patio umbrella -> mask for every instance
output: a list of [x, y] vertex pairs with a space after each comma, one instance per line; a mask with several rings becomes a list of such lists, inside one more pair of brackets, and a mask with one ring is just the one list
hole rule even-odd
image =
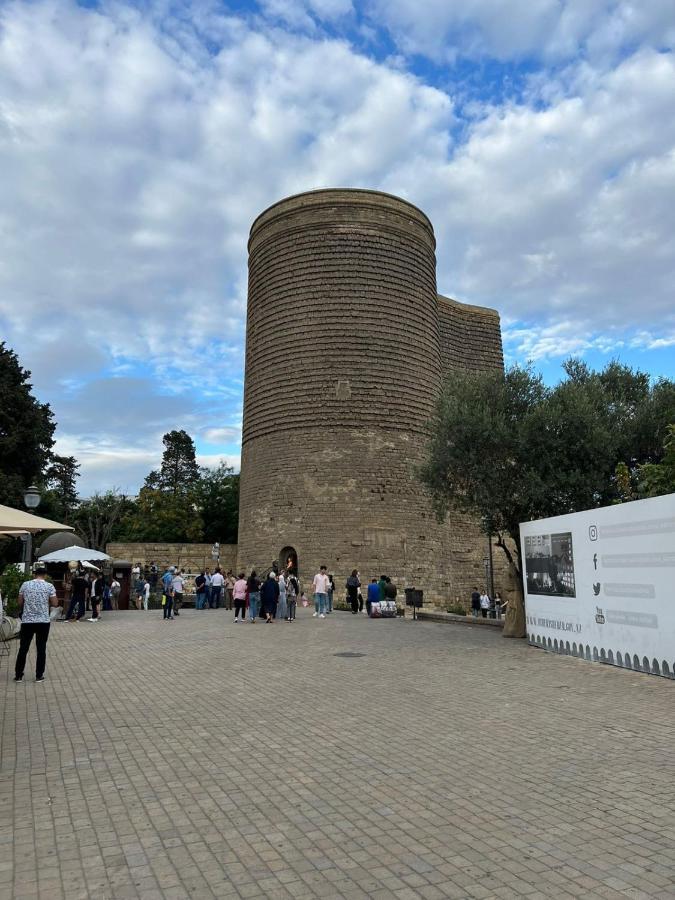
[[0, 504], [0, 533], [17, 534], [47, 530], [73, 531], [72, 527]]
[[60, 562], [81, 561], [108, 560], [112, 558], [103, 552], [76, 546], [72, 546], [49, 553], [39, 558], [39, 562]]

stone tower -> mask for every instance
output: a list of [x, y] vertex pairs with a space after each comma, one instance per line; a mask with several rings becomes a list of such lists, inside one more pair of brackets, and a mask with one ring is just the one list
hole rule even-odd
[[399, 198], [372, 191], [343, 189], [314, 191], [288, 198], [267, 209], [253, 223], [249, 243], [249, 282], [238, 557], [240, 569], [266, 569], [276, 560], [283, 566], [289, 557], [296, 557], [301, 581], [306, 586], [323, 562], [334, 572], [340, 595], [345, 576], [356, 567], [364, 579], [385, 571], [402, 587], [412, 585], [426, 589], [428, 600], [455, 599], [477, 577], [475, 568], [484, 551], [484, 540], [464, 517], [455, 517], [439, 526], [415, 474], [424, 454], [427, 424], [444, 374], [462, 365], [502, 365], [499, 320], [495, 312], [464, 306], [436, 295], [435, 240], [431, 223], [421, 211]]

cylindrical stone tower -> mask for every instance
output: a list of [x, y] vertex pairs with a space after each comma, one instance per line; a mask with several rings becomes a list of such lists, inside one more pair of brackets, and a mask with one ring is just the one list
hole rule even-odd
[[427, 500], [414, 474], [425, 445], [425, 428], [439, 390], [441, 373], [433, 227], [421, 210], [395, 197], [368, 190], [318, 190], [285, 199], [262, 213], [253, 224], [249, 244], [249, 281], [239, 535], [239, 567], [265, 568], [296, 553], [301, 581], [306, 585], [323, 562], [340, 577], [357, 567], [364, 577], [383, 571], [411, 584], [431, 561], [428, 529], [436, 530]]

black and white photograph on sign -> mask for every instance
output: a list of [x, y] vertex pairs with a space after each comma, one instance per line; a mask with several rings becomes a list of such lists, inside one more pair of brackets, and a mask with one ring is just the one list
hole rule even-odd
[[575, 585], [572, 532], [525, 536], [525, 559], [528, 594], [561, 597], [576, 597]]

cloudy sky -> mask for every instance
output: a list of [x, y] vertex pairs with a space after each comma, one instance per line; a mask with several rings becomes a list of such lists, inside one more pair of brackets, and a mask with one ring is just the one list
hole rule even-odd
[[202, 463], [238, 462], [243, 378], [247, 236], [251, 221], [265, 207], [288, 194], [317, 187], [349, 185], [387, 190], [418, 204], [434, 221], [438, 242], [438, 290], [460, 300], [497, 307], [502, 313], [505, 350], [510, 361], [532, 360], [550, 382], [558, 379], [562, 358], [576, 353], [598, 367], [613, 356], [654, 374], [675, 377], [675, 5], [672, 0], [237, 0], [231, 2], [0, 2], [0, 335], [33, 373], [36, 395], [51, 404], [59, 424], [57, 450], [82, 461], [81, 493], [113, 486], [132, 492], [161, 455], [161, 434], [182, 427], [194, 436]]

